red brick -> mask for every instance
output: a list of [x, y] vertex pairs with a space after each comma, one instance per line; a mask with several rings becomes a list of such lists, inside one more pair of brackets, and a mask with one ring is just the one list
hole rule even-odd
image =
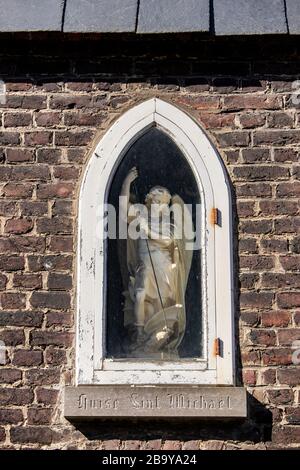
[[300, 423], [300, 408], [298, 407], [288, 407], [285, 411], [285, 419], [288, 424], [293, 425], [299, 425]]
[[26, 381], [28, 384], [37, 385], [47, 385], [58, 384], [60, 380], [60, 372], [58, 368], [49, 368], [45, 369], [37, 368], [31, 368], [25, 372], [25, 377]]
[[293, 367], [284, 369], [280, 369], [277, 371], [277, 375], [279, 383], [283, 385], [296, 386], [298, 386], [300, 382], [300, 370], [299, 366], [295, 366], [297, 367]]
[[248, 148], [242, 150], [243, 162], [252, 164], [255, 163], [264, 163], [270, 161], [271, 161], [270, 149], [266, 148]]
[[291, 316], [290, 312], [284, 311], [263, 311], [261, 315], [261, 320], [263, 328], [264, 327], [282, 327], [287, 326], [289, 325], [291, 320]]
[[241, 127], [247, 129], [259, 127], [264, 126], [266, 121], [266, 115], [267, 114], [263, 113], [251, 112], [253, 113], [244, 113], [238, 116], [238, 119]]
[[250, 220], [240, 221], [240, 229], [241, 233], [252, 234], [266, 234], [271, 232], [273, 227], [273, 221], [268, 219], [261, 219], [259, 220]]
[[70, 275], [53, 273], [49, 273], [48, 280], [48, 286], [49, 290], [70, 290], [72, 287], [72, 278]]
[[83, 130], [81, 131], [59, 131], [61, 132], [56, 131], [55, 134], [55, 145], [60, 146], [77, 146], [89, 145], [92, 141], [95, 133], [89, 130]]
[[33, 425], [29, 427], [12, 427], [10, 431], [10, 438], [12, 443], [22, 443], [47, 444], [51, 444], [54, 434], [53, 430], [51, 428], [39, 426], [35, 427]]
[[69, 347], [72, 343], [72, 335], [69, 333], [57, 331], [31, 331], [31, 344], [34, 346], [47, 346], [49, 345], [61, 347]]
[[36, 387], [36, 392], [37, 402], [46, 405], [52, 405], [56, 404], [58, 396], [59, 391], [58, 390], [42, 388]]
[[73, 238], [69, 236], [51, 236], [50, 239], [49, 249], [53, 252], [72, 252], [73, 250]]
[[59, 349], [51, 347], [50, 347], [46, 349], [45, 357], [46, 363], [53, 366], [58, 366], [66, 363], [66, 351]]
[[34, 189], [33, 185], [27, 184], [22, 184], [8, 183], [4, 188], [4, 193], [5, 197], [18, 199], [19, 198], [30, 198], [32, 197], [33, 189]]
[[279, 258], [281, 264], [284, 270], [285, 269], [287, 271], [297, 271], [299, 270], [300, 262], [300, 255], [293, 255], [291, 256], [283, 256]]
[[79, 168], [77, 168], [73, 166], [65, 166], [61, 165], [57, 167], [54, 167], [54, 177], [60, 180], [65, 181], [71, 180], [72, 181], [77, 181], [79, 176]]
[[8, 330], [7, 328], [3, 330], [0, 330], [0, 340], [2, 340], [6, 346], [14, 346], [18, 345], [26, 343], [25, 342], [25, 338], [24, 331], [19, 330], [15, 329], [12, 329]]
[[37, 274], [33, 274], [27, 273], [25, 274], [14, 274], [13, 281], [14, 288], [15, 287], [17, 287], [29, 289], [41, 289], [42, 287], [42, 279], [41, 275]]
[[31, 311], [33, 310], [28, 311], [6, 312], [2, 310], [0, 314], [0, 326], [20, 326], [37, 327], [41, 327], [43, 319], [43, 315], [41, 312]]
[[277, 197], [300, 197], [300, 182], [296, 181], [292, 182], [286, 183], [281, 183], [277, 185], [277, 189], [276, 193]]
[[19, 349], [15, 351], [12, 362], [14, 364], [12, 365], [30, 367], [40, 365], [43, 363], [43, 359], [42, 352], [37, 350], [33, 351], [31, 350]]
[[293, 403], [294, 397], [293, 391], [290, 389], [270, 389], [266, 391], [269, 403], [277, 405], [284, 405], [288, 404]]
[[35, 119], [37, 126], [45, 127], [49, 127], [59, 125], [61, 120], [61, 113], [57, 112], [40, 111], [35, 115]]
[[271, 288], [279, 288], [288, 287], [290, 286], [295, 288], [300, 287], [300, 273], [263, 273], [262, 278], [262, 287]]
[[37, 220], [37, 232], [43, 234], [67, 234], [73, 232], [73, 222], [71, 218], [65, 217], [64, 218], [60, 217], [54, 217], [50, 219], [48, 218], [41, 218]]
[[262, 351], [262, 358], [263, 364], [268, 366], [273, 365], [277, 366], [280, 365], [290, 365], [292, 362], [292, 353], [290, 348], [275, 348], [273, 349], [267, 349]]
[[15, 271], [24, 269], [24, 258], [21, 256], [12, 256], [0, 255], [0, 269], [3, 271]]
[[249, 369], [247, 370], [243, 370], [243, 384], [246, 386], [253, 386], [256, 384], [257, 378], [257, 374], [256, 370]]
[[249, 145], [250, 137], [249, 138], [249, 133], [245, 131], [233, 131], [235, 132], [230, 132], [214, 133], [215, 137], [217, 140], [220, 147], [241, 147]]
[[0, 405], [4, 406], [7, 405], [11, 406], [12, 405], [20, 406], [32, 403], [34, 397], [33, 392], [31, 389], [25, 388], [1, 388], [0, 401]]
[[33, 272], [53, 270], [58, 271], [69, 271], [72, 267], [73, 261], [73, 257], [69, 255], [46, 255], [42, 256], [32, 255], [28, 255], [28, 262], [29, 270]]
[[47, 215], [48, 213], [48, 205], [46, 201], [45, 202], [33, 201], [24, 201], [19, 203], [19, 205], [22, 216], [40, 216]]
[[240, 268], [245, 269], [247, 268], [251, 270], [258, 271], [263, 271], [267, 269], [272, 269], [274, 266], [275, 262], [273, 256], [245, 255], [244, 256], [240, 256]]
[[274, 296], [274, 294], [269, 292], [242, 292], [240, 295], [240, 304], [242, 308], [245, 307], [251, 307], [262, 308], [271, 307], [273, 302]]
[[270, 216], [281, 215], [290, 215], [290, 216], [299, 214], [300, 209], [297, 201], [271, 200], [267, 200], [263, 201], [260, 201], [259, 205], [260, 209], [260, 214]]
[[278, 330], [278, 339], [279, 345], [284, 346], [289, 346], [291, 347], [295, 341], [299, 341], [299, 346], [300, 344], [300, 328], [285, 328], [287, 329], [282, 329]]
[[249, 334], [248, 339], [249, 339], [249, 343], [255, 346], [275, 346], [276, 344], [276, 335], [275, 331], [271, 330], [263, 329], [252, 329]]
[[255, 131], [253, 139], [254, 145], [266, 145], [270, 144], [273, 145], [277, 145], [296, 144], [300, 142], [300, 131], [295, 129], [285, 130], [279, 129], [274, 130], [267, 130]]
[[277, 301], [279, 308], [291, 308], [300, 307], [300, 292], [287, 292], [283, 293], [278, 293], [277, 296]]
[[69, 313], [59, 312], [48, 312], [47, 314], [47, 318], [46, 323], [47, 327], [54, 326], [64, 326], [68, 327], [72, 325], [72, 317]]
[[33, 307], [46, 308], [51, 308], [60, 310], [61, 309], [66, 309], [70, 307], [70, 297], [69, 293], [56, 291], [48, 292], [34, 291], [31, 296], [30, 302]]
[[5, 232], [7, 233], [18, 234], [22, 234], [30, 232], [33, 228], [33, 221], [29, 219], [21, 218], [17, 219], [10, 219], [6, 221], [5, 228]]
[[36, 152], [37, 152], [37, 162], [40, 163], [44, 163], [53, 164], [60, 163], [60, 162], [62, 158], [62, 151], [61, 149], [57, 149], [50, 147], [52, 148], [38, 148]]
[[0, 239], [0, 252], [6, 253], [9, 252], [14, 253], [41, 252], [45, 251], [45, 237], [27, 236], [16, 236], [4, 237]]
[[64, 198], [71, 197], [73, 193], [74, 187], [72, 183], [58, 183], [54, 184], [50, 184], [42, 185], [44, 184], [39, 184], [37, 190], [37, 197], [41, 199], [49, 199], [58, 197], [60, 198]]
[[53, 136], [52, 132], [46, 131], [34, 131], [30, 132], [26, 132], [24, 137], [25, 141], [25, 145], [31, 146], [44, 145], [51, 144], [52, 142]]
[[270, 253], [274, 253], [278, 252], [281, 253], [288, 252], [288, 240], [284, 239], [276, 239], [272, 234], [272, 238], [268, 239], [261, 239], [260, 243], [262, 250], [266, 253], [264, 254]]
[[0, 131], [0, 139], [1, 145], [5, 146], [14, 145], [18, 145], [20, 142], [20, 134], [17, 132], [4, 131]]
[[23, 422], [23, 415], [22, 410], [18, 409], [0, 409], [0, 424], [5, 425], [13, 424], [17, 424]]
[[271, 196], [272, 194], [272, 188], [270, 184], [264, 183], [257, 183], [252, 182], [250, 183], [242, 184], [236, 186], [236, 192], [238, 197], [256, 197], [254, 198], [260, 197]]
[[261, 165], [245, 165], [243, 166], [237, 166], [233, 168], [233, 174], [237, 181], [241, 181], [245, 180], [249, 181], [260, 181], [269, 180], [271, 181], [279, 179], [289, 179], [289, 168], [281, 166], [275, 166], [267, 165], [269, 166]]
[[51, 422], [53, 410], [50, 408], [42, 409], [44, 408], [38, 408], [34, 407], [36, 408], [29, 408], [28, 411], [28, 424], [31, 425], [39, 425], [50, 424]]
[[7, 280], [7, 276], [4, 276], [6, 275], [0, 273], [0, 290], [5, 290], [7, 284], [8, 278]]
[[12, 148], [8, 148], [6, 151], [6, 156], [8, 164], [9, 163], [28, 162], [32, 162], [34, 159], [34, 154], [32, 150], [17, 148], [16, 149]]
[[[0, 372], [0, 383], [9, 384], [13, 384], [22, 380], [22, 373], [21, 371], [17, 369], [5, 368], [1, 367]], [[0, 404], [1, 402], [1, 397], [0, 399]]]
[[6, 292], [1, 294], [1, 305], [3, 309], [12, 309], [12, 310], [16, 309], [20, 309], [26, 306], [26, 298], [24, 294], [18, 293], [14, 293]]
[[264, 95], [235, 95], [233, 96], [226, 96], [224, 99], [224, 104], [223, 108], [227, 111], [236, 111], [244, 109], [267, 109], [274, 110], [282, 108], [282, 99], [276, 96]]

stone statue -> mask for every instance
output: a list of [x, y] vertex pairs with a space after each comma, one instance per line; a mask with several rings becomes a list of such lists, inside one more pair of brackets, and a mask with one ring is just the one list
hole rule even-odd
[[[178, 358], [178, 348], [184, 335], [186, 326], [185, 294], [193, 253], [192, 249], [186, 250], [186, 241], [194, 239], [192, 219], [181, 198], [177, 195], [171, 195], [166, 187], [156, 186], [150, 190], [145, 199], [145, 205], [146, 211], [132, 211], [132, 206], [130, 202], [130, 191], [139, 175], [135, 167], [129, 171], [122, 185], [120, 203], [120, 216], [126, 219], [127, 224], [134, 223], [139, 230], [139, 235], [137, 239], [132, 239], [129, 232], [126, 243], [126, 250], [122, 249], [119, 254], [121, 259], [122, 273], [125, 291], [124, 324], [128, 332], [127, 339], [128, 356], [162, 360]], [[179, 217], [170, 216], [170, 206], [180, 208]]]

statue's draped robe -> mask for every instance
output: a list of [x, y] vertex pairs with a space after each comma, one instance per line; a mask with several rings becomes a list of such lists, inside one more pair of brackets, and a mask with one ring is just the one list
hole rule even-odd
[[171, 205], [181, 211], [179, 215], [173, 217], [173, 222], [168, 221], [159, 225], [152, 221], [148, 238], [134, 240], [129, 237], [127, 239], [125, 255], [123, 248], [118, 251], [121, 258], [122, 274], [125, 289], [124, 326], [130, 326], [135, 324], [134, 309], [135, 293], [137, 289], [145, 289], [146, 295], [144, 308], [145, 312], [145, 320], [144, 329], [146, 334], [150, 337], [162, 331], [165, 326], [172, 329], [173, 333], [165, 349], [176, 355], [178, 347], [184, 335], [186, 324], [186, 317], [185, 294], [192, 258], [193, 228], [191, 216], [180, 197], [176, 195], [172, 198]]

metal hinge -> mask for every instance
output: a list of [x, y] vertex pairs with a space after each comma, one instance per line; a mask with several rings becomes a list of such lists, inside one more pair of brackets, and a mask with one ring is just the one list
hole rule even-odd
[[214, 356], [221, 356], [221, 342], [220, 338], [215, 338], [214, 341], [213, 345], [214, 351]]
[[219, 225], [220, 219], [220, 211], [216, 208], [212, 208], [211, 211], [210, 217], [210, 221], [212, 225]]

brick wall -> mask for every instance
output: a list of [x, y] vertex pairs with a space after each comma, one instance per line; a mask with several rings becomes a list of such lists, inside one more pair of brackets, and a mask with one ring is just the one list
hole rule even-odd
[[[300, 245], [299, 182], [300, 108], [291, 100], [292, 84], [299, 73], [300, 40], [291, 38], [235, 39], [211, 39], [195, 35], [139, 38], [124, 36], [121, 42], [116, 36], [89, 37], [42, 35], [24, 36], [1, 36], [0, 76], [7, 86], [6, 104], [0, 106], [0, 226], [1, 230], [0, 247], [0, 338], [7, 346], [6, 364], [0, 367], [0, 448], [161, 449], [254, 449], [300, 447], [300, 367], [292, 363], [292, 342], [300, 339]], [[74, 337], [75, 271], [77, 202], [81, 176], [94, 142], [108, 128], [112, 121], [129, 107], [151, 96], [157, 96], [179, 106], [196, 118], [217, 145], [231, 178], [234, 206], [236, 303], [236, 346], [238, 382], [249, 389], [249, 418], [243, 423], [146, 423], [84, 424], [74, 427], [62, 417], [62, 388], [74, 380]]]

